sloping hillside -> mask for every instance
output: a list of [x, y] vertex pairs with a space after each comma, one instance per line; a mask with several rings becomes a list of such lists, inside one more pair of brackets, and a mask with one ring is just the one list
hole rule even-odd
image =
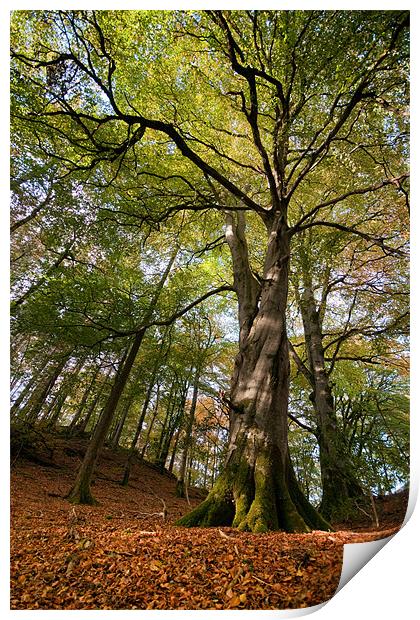
[[[99, 506], [72, 506], [65, 499], [86, 446], [86, 440], [66, 440], [58, 436], [39, 437], [35, 447], [13, 441], [11, 484], [11, 608], [16, 609], [264, 609], [304, 607], [317, 604], [330, 598], [337, 587], [341, 571], [342, 545], [347, 542], [359, 542], [389, 535], [403, 518], [404, 497], [378, 501], [379, 530], [366, 523], [367, 532], [337, 531], [333, 533], [317, 532], [290, 535], [279, 532], [259, 535], [238, 532], [230, 528], [188, 529], [173, 526], [175, 520], [190, 509], [187, 500], [175, 496], [175, 478], [169, 474], [162, 474], [149, 464], [136, 462], [128, 488], [119, 486], [125, 454], [104, 449], [99, 460], [93, 490]], [[204, 493], [190, 488], [189, 499], [191, 506], [197, 505]]]

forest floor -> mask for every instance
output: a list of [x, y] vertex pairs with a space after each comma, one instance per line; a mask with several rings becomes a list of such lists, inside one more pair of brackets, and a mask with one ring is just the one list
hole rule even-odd
[[[11, 489], [11, 609], [282, 609], [312, 606], [332, 598], [338, 585], [342, 566], [343, 544], [369, 541], [389, 536], [399, 528], [405, 515], [407, 492], [376, 500], [379, 529], [368, 518], [365, 523], [336, 525], [333, 533], [288, 534], [277, 532], [262, 534], [241, 533], [231, 528], [181, 528], [172, 524], [203, 498], [203, 492], [190, 488], [188, 501], [175, 496], [175, 478], [169, 474], [160, 474], [151, 465], [136, 461], [128, 488], [119, 486], [125, 454], [104, 449], [99, 460], [93, 490], [98, 506], [72, 506], [63, 498], [70, 488], [87, 444], [85, 440], [66, 440], [58, 436], [50, 437], [33, 452], [22, 450], [12, 458]], [[166, 519], [160, 514], [165, 503], [167, 511]]]

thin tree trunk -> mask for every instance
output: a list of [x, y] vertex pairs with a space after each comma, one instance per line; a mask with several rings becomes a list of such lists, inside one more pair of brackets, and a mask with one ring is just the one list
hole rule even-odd
[[168, 470], [171, 474], [173, 472], [174, 464], [180, 437], [181, 427], [180, 427], [176, 433], [175, 438], [172, 449], [171, 458], [168, 466]]
[[117, 420], [117, 424], [110, 434], [109, 441], [110, 441], [110, 445], [113, 450], [117, 449], [126, 420], [129, 412], [134, 401], [134, 394], [127, 401], [123, 401], [120, 408], [122, 410]]
[[162, 426], [156, 451], [155, 459], [154, 460], [155, 464], [158, 464], [164, 441], [165, 435], [166, 434], [170, 416], [175, 408], [176, 388], [176, 379], [172, 383], [168, 398], [167, 400], [168, 404]]
[[[108, 431], [111, 424], [121, 395], [127, 382], [141, 344], [148, 327], [143, 327], [137, 332], [125, 361], [116, 376], [110, 395], [97, 423], [74, 484], [67, 497], [71, 503], [86, 504], [96, 504], [91, 492], [91, 483], [92, 477], [99, 452], [103, 445]], [[177, 255], [177, 249], [171, 257], [165, 270], [159, 282], [143, 319], [143, 324], [146, 325], [151, 318], [163, 288]]]
[[94, 371], [91, 379], [83, 394], [80, 404], [75, 414], [72, 419], [67, 431], [71, 435], [73, 430], [77, 426], [79, 422], [87, 403], [88, 398], [93, 386], [94, 385], [99, 373], [100, 368], [101, 367], [97, 366]]
[[73, 427], [72, 434], [81, 434], [85, 433], [89, 423], [106, 388], [109, 387], [107, 381], [111, 374], [111, 367], [107, 373], [102, 384], [89, 407], [87, 412], [82, 421]]
[[210, 444], [208, 440], [207, 444], [206, 453], [205, 465], [204, 467], [203, 484], [203, 488], [206, 488], [207, 482], [209, 463], [210, 457], [210, 453], [209, 448]]
[[18, 417], [19, 411], [21, 405], [29, 394], [36, 384], [36, 378], [32, 377], [25, 386], [20, 393], [18, 397], [13, 404], [10, 410], [11, 419]]
[[188, 389], [189, 389], [188, 380], [185, 380], [181, 386], [179, 400], [175, 397], [174, 401], [174, 405], [168, 412], [165, 422], [166, 428], [162, 430], [162, 434], [161, 435], [162, 439], [157, 458], [155, 459], [155, 463], [164, 471], [169, 452], [171, 442], [175, 432], [181, 423], [184, 413]]
[[154, 373], [151, 380], [147, 391], [145, 397], [135, 433], [131, 443], [129, 452], [125, 463], [123, 477], [121, 483], [122, 486], [127, 486], [128, 484], [132, 465], [136, 449], [137, 444], [143, 427], [144, 420], [149, 406], [151, 397], [155, 382], [155, 377], [156, 373]]
[[[40, 418], [40, 424], [45, 425], [49, 428], [51, 428], [55, 426], [60, 416], [63, 407], [67, 398], [78, 379], [82, 368], [85, 362], [85, 357], [82, 357], [76, 365], [74, 369], [68, 375], [64, 377], [52, 403], [49, 405], [47, 410]], [[53, 415], [50, 414], [54, 409]]]
[[316, 305], [311, 278], [307, 270], [304, 270], [303, 278], [304, 286], [303, 293], [300, 300], [300, 306], [304, 328], [308, 361], [313, 391], [311, 397], [316, 415], [317, 429], [316, 435], [319, 447], [321, 475], [323, 494], [319, 512], [327, 519], [341, 520], [349, 516], [356, 509], [355, 500], [365, 500], [365, 494], [362, 487], [356, 477], [354, 468], [347, 450], [345, 437], [340, 431], [337, 421], [332, 390], [326, 369], [322, 336], [321, 317]]
[[192, 437], [192, 432], [195, 415], [198, 396], [198, 392], [201, 370], [198, 366], [196, 370], [193, 383], [193, 392], [191, 405], [185, 429], [185, 439], [181, 459], [180, 469], [176, 487], [176, 494], [180, 497], [185, 497], [185, 477], [188, 454], [190, 449]]
[[46, 426], [50, 429], [55, 427], [61, 414], [63, 408], [67, 398], [69, 394], [69, 390], [65, 390], [60, 394], [58, 394], [57, 402], [56, 403], [54, 409], [51, 409], [51, 413], [50, 417], [46, 421]]
[[67, 363], [70, 355], [64, 355], [58, 364], [54, 365], [49, 371], [46, 377], [40, 383], [39, 387], [32, 393], [31, 397], [21, 412], [22, 418], [24, 418], [26, 423], [31, 424], [35, 423], [48, 395], [51, 391], [60, 375]]
[[109, 427], [111, 423], [120, 397], [125, 386], [139, 349], [145, 333], [145, 328], [135, 336], [128, 355], [123, 366], [117, 374], [109, 397], [97, 423], [83, 461], [78, 473], [74, 484], [67, 496], [70, 502], [78, 504], [93, 504], [97, 503], [93, 497], [90, 489], [92, 476], [97, 459], [99, 451], [102, 447]]
[[147, 432], [142, 449], [140, 455], [140, 459], [144, 459], [145, 454], [148, 444], [151, 432], [158, 413], [159, 404], [160, 396], [160, 384], [158, 384], [157, 387], [155, 404]]

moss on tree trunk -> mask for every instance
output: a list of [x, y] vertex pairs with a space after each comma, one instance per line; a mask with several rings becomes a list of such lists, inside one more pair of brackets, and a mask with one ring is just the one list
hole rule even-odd
[[66, 498], [70, 503], [75, 504], [98, 505], [98, 501], [94, 498], [91, 492], [90, 482], [86, 480], [82, 479], [81, 480], [77, 480], [69, 493]]
[[[369, 499], [362, 486], [356, 478], [352, 464], [345, 454], [341, 453], [341, 458], [333, 458], [327, 448], [323, 448], [321, 443], [320, 449], [321, 471], [323, 492], [322, 499], [319, 511], [326, 519], [338, 522], [345, 521], [355, 517], [360, 516], [360, 506], [370, 511], [370, 504]], [[338, 453], [334, 450], [333, 454], [334, 456]]]
[[276, 445], [264, 438], [259, 440], [257, 445], [255, 440], [256, 432], [247, 432], [241, 439], [236, 441], [237, 446], [228, 461], [224, 470], [206, 499], [188, 514], [180, 519], [176, 524], [189, 527], [196, 526], [233, 526], [243, 531], [262, 532], [273, 530], [283, 530], [287, 532], [308, 532], [314, 529], [331, 530], [329, 525], [308, 502], [300, 490], [295, 479], [288, 456], [284, 458]]

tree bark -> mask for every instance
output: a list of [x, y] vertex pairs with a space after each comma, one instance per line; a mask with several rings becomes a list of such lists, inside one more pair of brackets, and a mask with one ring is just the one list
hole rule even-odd
[[145, 397], [135, 433], [131, 443], [129, 452], [125, 463], [123, 477], [121, 483], [122, 486], [127, 486], [129, 482], [130, 473], [137, 445], [143, 426], [144, 421], [150, 401], [155, 382], [155, 373], [154, 373], [149, 384]]
[[71, 433], [73, 435], [81, 434], [85, 433], [91, 419], [97, 408], [98, 404], [107, 388], [109, 388], [108, 380], [111, 374], [111, 367], [107, 373], [103, 380], [102, 385], [100, 386], [83, 419], [74, 426]]
[[158, 383], [156, 393], [156, 399], [153, 411], [144, 442], [144, 444], [141, 451], [140, 458], [143, 459], [147, 448], [151, 432], [158, 413], [159, 408], [160, 392], [160, 385]]
[[110, 431], [108, 440], [110, 446], [113, 450], [117, 449], [126, 420], [131, 408], [134, 401], [134, 394], [127, 399], [122, 401], [120, 408], [122, 410], [118, 416], [117, 414], [117, 421], [115, 426]]
[[[279, 212], [269, 228], [269, 236], [260, 294], [255, 293], [256, 288], [251, 281], [237, 288], [241, 334], [230, 393], [226, 399], [230, 409], [230, 438], [224, 469], [205, 501], [178, 522], [181, 525], [232, 525], [242, 530], [261, 532], [276, 529], [305, 532], [312, 528], [328, 530], [329, 526], [311, 506], [298, 487], [290, 461], [287, 438], [288, 426], [289, 362], [288, 343], [286, 331], [286, 314], [290, 244], [288, 229], [283, 216]], [[234, 226], [228, 227], [236, 283], [241, 277], [252, 278], [243, 233], [244, 226], [239, 221], [236, 235]]]
[[162, 471], [164, 471], [169, 452], [171, 441], [177, 429], [181, 424], [184, 413], [187, 394], [189, 388], [188, 379], [186, 379], [181, 385], [179, 390], [175, 395], [173, 405], [168, 409], [159, 442], [158, 452], [154, 462]]
[[170, 461], [168, 467], [168, 471], [172, 474], [173, 470], [175, 462], [175, 457], [177, 452], [181, 431], [181, 427], [177, 429], [176, 435], [173, 444]]
[[72, 419], [67, 431], [71, 435], [73, 431], [78, 425], [86, 405], [89, 396], [99, 373], [100, 368], [101, 367], [97, 366], [94, 371], [90, 381], [87, 386], [84, 392], [78, 408], [75, 414]]
[[338, 426], [332, 389], [326, 369], [322, 337], [322, 328], [320, 312], [317, 307], [310, 275], [304, 268], [303, 280], [304, 286], [300, 301], [300, 306], [304, 329], [308, 362], [313, 392], [311, 396], [316, 416], [317, 430], [316, 435], [319, 447], [322, 488], [322, 499], [319, 511], [326, 519], [338, 521], [350, 516], [357, 508], [355, 502], [366, 500], [364, 491], [357, 479], [351, 458], [346, 447], [346, 441]]
[[20, 407], [24, 401], [36, 384], [36, 378], [32, 377], [21, 391], [19, 395], [11, 407], [10, 412], [10, 416], [12, 420], [16, 417], [19, 417], [19, 413]]
[[22, 410], [20, 417], [24, 418], [25, 422], [29, 424], [35, 424], [47, 397], [53, 388], [61, 373], [69, 360], [70, 354], [64, 355], [60, 361], [50, 367], [49, 372], [41, 380], [37, 388], [35, 388], [28, 401]]

